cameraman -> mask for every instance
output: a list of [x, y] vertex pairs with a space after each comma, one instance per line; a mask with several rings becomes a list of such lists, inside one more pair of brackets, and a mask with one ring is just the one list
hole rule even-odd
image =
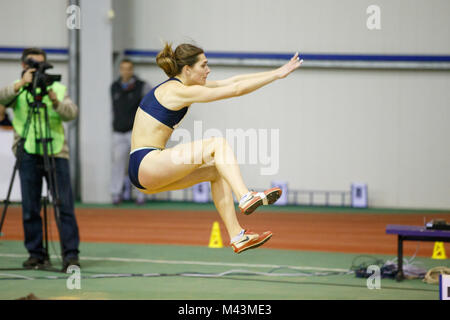
[[[14, 114], [12, 122], [14, 130], [14, 136], [13, 151], [17, 158], [21, 156], [19, 172], [21, 187], [23, 222], [25, 239], [24, 244], [30, 256], [22, 265], [26, 268], [34, 268], [50, 264], [49, 257], [45, 256], [43, 241], [42, 220], [40, 214], [41, 206], [42, 178], [46, 175], [44, 169], [42, 143], [37, 144], [35, 139], [44, 138], [39, 136], [39, 124], [44, 135], [45, 129], [44, 109], [39, 107], [40, 117], [40, 124], [32, 116], [27, 136], [22, 137], [30, 105], [33, 101], [33, 97], [29, 90], [36, 70], [27, 65], [46, 62], [46, 53], [40, 48], [28, 48], [23, 51], [21, 59], [23, 71], [21, 79], [4, 88], [0, 89], [0, 102], [13, 108]], [[74, 201], [71, 186], [69, 166], [69, 152], [62, 121], [70, 121], [77, 117], [78, 109], [68, 96], [66, 87], [56, 81], [47, 87], [48, 95], [42, 96], [42, 101], [47, 107], [49, 122], [49, 131], [53, 140], [48, 143], [48, 155], [54, 158], [57, 191], [59, 196], [60, 222], [60, 238], [62, 243], [63, 271], [65, 272], [69, 265], [79, 265], [79, 232], [74, 210]], [[25, 139], [22, 152], [20, 152], [22, 148], [18, 148], [21, 138]], [[29, 59], [34, 60], [33, 64]]]

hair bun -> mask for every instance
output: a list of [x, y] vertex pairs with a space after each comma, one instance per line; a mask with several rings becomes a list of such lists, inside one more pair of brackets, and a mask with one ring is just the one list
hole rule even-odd
[[166, 42], [164, 48], [160, 51], [156, 57], [156, 62], [159, 67], [170, 77], [173, 77], [179, 73], [179, 72], [174, 52], [170, 44]]
[[159, 67], [163, 69], [166, 74], [170, 77], [173, 77], [179, 74], [185, 66], [193, 66], [198, 60], [198, 55], [204, 53], [203, 49], [190, 44], [179, 44], [174, 52], [170, 43], [165, 42], [164, 49], [159, 52], [156, 58], [156, 61]]

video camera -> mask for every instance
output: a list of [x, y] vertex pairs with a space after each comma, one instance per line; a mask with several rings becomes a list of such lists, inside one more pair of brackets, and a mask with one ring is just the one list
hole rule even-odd
[[[47, 87], [51, 85], [56, 81], [61, 81], [61, 75], [49, 74], [48, 75], [45, 71], [54, 67], [47, 62], [38, 62], [30, 58], [24, 62], [31, 68], [37, 69], [36, 70], [33, 75], [33, 79], [32, 83], [34, 87], [39, 88], [44, 91], [45, 91]], [[25, 69], [22, 73], [22, 77], [26, 71]]]

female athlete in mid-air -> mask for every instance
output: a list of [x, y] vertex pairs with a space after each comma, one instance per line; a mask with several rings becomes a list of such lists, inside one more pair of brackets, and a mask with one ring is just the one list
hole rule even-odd
[[270, 239], [273, 234], [269, 231], [258, 234], [242, 228], [237, 220], [232, 193], [238, 198], [240, 211], [245, 214], [251, 214], [258, 206], [275, 203], [281, 195], [281, 189], [274, 188], [261, 192], [249, 191], [244, 182], [233, 151], [225, 139], [216, 137], [184, 144], [180, 144], [172, 148], [164, 148], [172, 133], [193, 103], [203, 103], [240, 96], [254, 91], [276, 80], [284, 78], [303, 64], [296, 53], [286, 64], [272, 71], [241, 75], [219, 81], [207, 81], [207, 77], [210, 72], [207, 59], [202, 49], [190, 44], [181, 44], [173, 51], [171, 45], [166, 43], [164, 48], [156, 57], [157, 65], [162, 68], [169, 78], [154, 88], [143, 98], [136, 113], [132, 135], [129, 171], [131, 181], [142, 192], [150, 194], [187, 188], [199, 183], [209, 181], [211, 185], [212, 199], [227, 229], [234, 252], [239, 253], [245, 250], [258, 247]]

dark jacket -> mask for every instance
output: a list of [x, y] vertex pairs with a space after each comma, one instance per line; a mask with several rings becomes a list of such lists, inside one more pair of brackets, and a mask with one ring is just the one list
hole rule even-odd
[[111, 95], [113, 107], [113, 130], [117, 132], [127, 132], [132, 130], [135, 114], [140, 102], [146, 93], [146, 92], [150, 90], [148, 85], [146, 83], [135, 76], [133, 76], [134, 81], [124, 89], [121, 82], [120, 78], [115, 81], [111, 86]]

